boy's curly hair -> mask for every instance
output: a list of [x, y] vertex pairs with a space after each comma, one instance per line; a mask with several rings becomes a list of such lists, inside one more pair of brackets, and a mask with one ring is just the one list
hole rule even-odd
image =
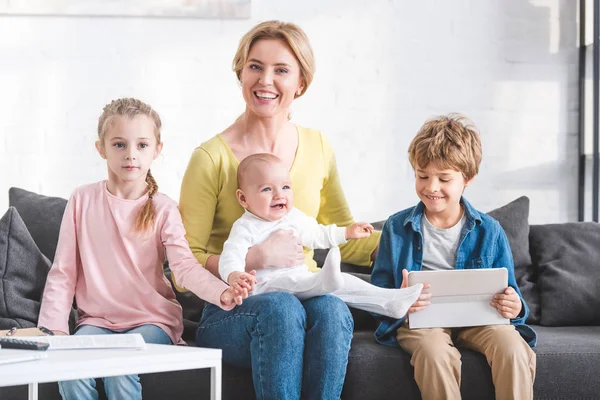
[[424, 123], [408, 148], [409, 160], [413, 169], [424, 168], [434, 161], [440, 169], [451, 169], [460, 171], [468, 181], [477, 175], [482, 157], [482, 147], [479, 133], [473, 122], [461, 114], [453, 113], [447, 115], [437, 116]]

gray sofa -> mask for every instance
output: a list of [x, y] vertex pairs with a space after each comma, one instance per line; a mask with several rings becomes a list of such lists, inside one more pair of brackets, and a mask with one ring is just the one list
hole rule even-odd
[[[518, 282], [531, 310], [528, 322], [538, 333], [535, 397], [541, 399], [600, 399], [600, 379], [596, 376], [600, 368], [600, 225], [593, 223], [572, 223], [528, 226], [529, 200], [523, 197], [488, 214], [499, 220], [507, 233], [515, 261], [515, 270]], [[24, 327], [35, 325], [42, 290], [55, 250], [61, 216], [66, 203], [64, 199], [43, 196], [12, 187], [9, 194], [11, 206], [0, 222], [0, 330], [14, 325]], [[369, 314], [358, 310], [352, 310], [355, 322], [355, 329], [342, 396], [344, 400], [355, 400], [396, 398], [417, 399], [421, 396], [414, 380], [409, 355], [400, 349], [376, 344], [372, 335], [377, 324]], [[198, 370], [142, 375], [144, 399], [201, 399], [209, 397], [209, 370]], [[465, 399], [493, 399], [494, 392], [489, 365], [482, 355], [460, 348], [463, 363], [461, 391]], [[251, 371], [225, 365], [223, 373], [223, 399], [254, 399]], [[177, 295], [184, 308], [185, 340], [193, 346], [195, 326], [202, 312], [203, 302], [190, 293]], [[23, 399], [27, 397], [27, 387], [0, 388], [0, 399]], [[40, 399], [60, 399], [56, 383], [40, 385]], [[368, 269], [344, 264], [345, 270], [369, 280]], [[325, 252], [318, 252], [315, 257], [319, 261], [324, 260]]]

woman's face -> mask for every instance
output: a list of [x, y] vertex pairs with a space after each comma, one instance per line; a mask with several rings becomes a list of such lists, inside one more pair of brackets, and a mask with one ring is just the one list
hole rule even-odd
[[249, 53], [248, 60], [242, 70], [241, 75], [242, 91], [244, 99], [247, 105], [247, 109], [259, 117], [269, 118], [283, 113], [287, 117], [291, 104], [299, 90], [303, 89], [303, 83], [300, 76], [300, 65], [290, 47], [283, 41], [276, 39], [263, 39], [254, 43]]

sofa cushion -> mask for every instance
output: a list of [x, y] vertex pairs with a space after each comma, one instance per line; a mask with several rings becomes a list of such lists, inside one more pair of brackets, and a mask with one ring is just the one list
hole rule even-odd
[[10, 207], [0, 221], [0, 329], [8, 329], [14, 326], [19, 327], [35, 327], [37, 323], [42, 293], [44, 288], [47, 274], [50, 268], [50, 262], [39, 250], [14, 206]]
[[600, 368], [600, 326], [585, 326], [551, 327], [535, 326], [538, 337], [537, 345], [535, 349], [537, 360], [536, 376], [534, 388], [534, 395], [536, 399], [597, 399], [600, 392], [600, 381], [597, 377], [597, 372]]
[[600, 325], [600, 224], [591, 222], [532, 225], [530, 232], [530, 243], [533, 261], [538, 270], [538, 282], [542, 307], [540, 324], [545, 326]]
[[22, 189], [13, 187], [9, 189], [9, 205], [16, 208], [35, 242], [42, 253], [52, 262], [55, 254], [59, 234], [60, 226], [67, 202], [68, 201], [62, 198], [45, 196]]
[[[393, 347], [377, 344], [374, 339], [373, 332], [355, 332], [351, 345], [346, 377], [342, 394], [343, 400], [385, 399], [389, 398], [420, 399], [420, 392], [414, 378], [414, 370], [410, 362], [411, 356], [399, 347]], [[463, 399], [494, 399], [494, 390], [490, 369], [484, 356], [471, 350], [459, 348], [462, 360], [462, 376], [461, 393]]]
[[515, 275], [517, 279], [521, 278], [532, 263], [529, 248], [529, 225], [528, 221], [529, 211], [529, 199], [523, 196], [501, 207], [488, 212], [487, 214], [497, 220], [505, 231], [512, 251], [515, 267]]
[[529, 234], [530, 229], [528, 221], [530, 200], [525, 196], [523, 196], [501, 207], [486, 213], [490, 216], [496, 219], [500, 224], [505, 232], [510, 245], [514, 261], [515, 277], [520, 290], [531, 312], [526, 322], [534, 324], [539, 324], [540, 318], [540, 298], [536, 270], [532, 262], [530, 253]]

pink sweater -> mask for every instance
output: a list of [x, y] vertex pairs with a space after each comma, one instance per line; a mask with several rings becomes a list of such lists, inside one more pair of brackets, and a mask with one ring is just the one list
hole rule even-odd
[[155, 229], [150, 232], [137, 233], [134, 229], [137, 213], [147, 200], [147, 194], [136, 200], [118, 199], [107, 190], [106, 180], [77, 188], [68, 202], [62, 221], [56, 255], [45, 286], [38, 324], [52, 330], [69, 332], [68, 319], [74, 295], [79, 313], [78, 325], [87, 324], [115, 330], [124, 330], [145, 324], [153, 324], [163, 328], [174, 343], [182, 343], [182, 308], [176, 300], [171, 284], [163, 273], [163, 263], [166, 257], [178, 283], [203, 299], [227, 309], [221, 305], [220, 294], [229, 287], [201, 266], [190, 251], [179, 211], [176, 202], [158, 192], [153, 199], [156, 210]]

